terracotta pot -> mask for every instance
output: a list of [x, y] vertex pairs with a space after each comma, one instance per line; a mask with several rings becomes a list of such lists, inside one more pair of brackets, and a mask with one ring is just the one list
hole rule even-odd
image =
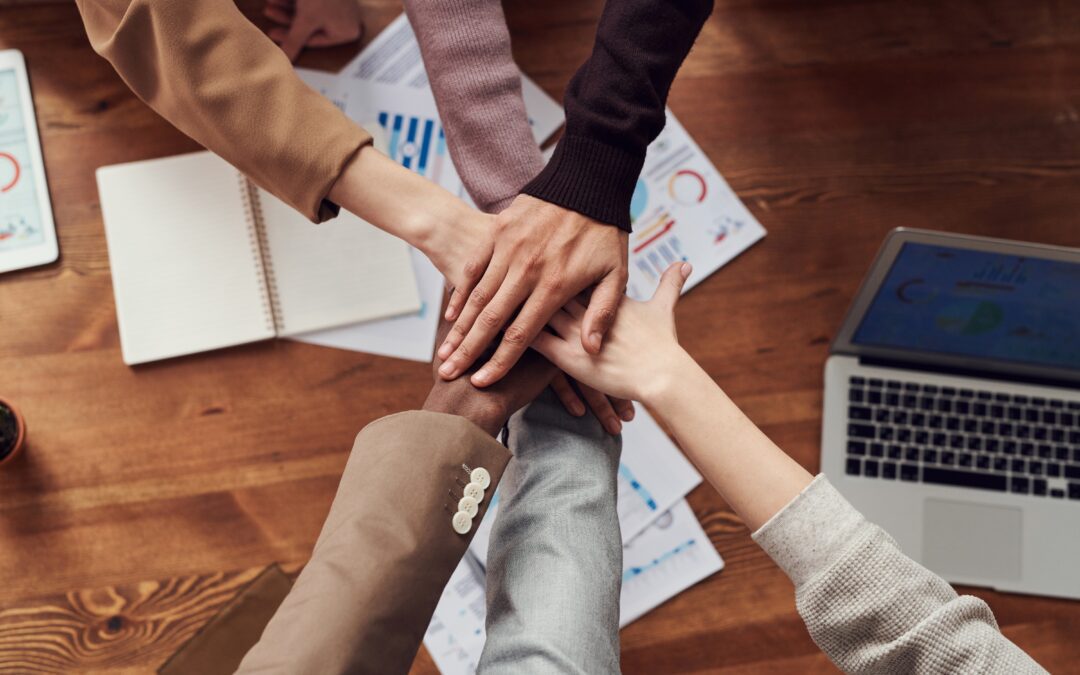
[[26, 430], [26, 422], [15, 406], [0, 397], [0, 427], [4, 427], [12, 416], [15, 422], [15, 432], [14, 445], [9, 446], [10, 440], [6, 434], [0, 436], [0, 466], [14, 459], [22, 449], [25, 440]]

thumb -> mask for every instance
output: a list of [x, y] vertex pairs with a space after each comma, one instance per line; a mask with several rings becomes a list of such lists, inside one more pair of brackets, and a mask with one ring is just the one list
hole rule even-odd
[[586, 352], [593, 354], [599, 354], [604, 337], [614, 322], [617, 311], [625, 292], [625, 277], [617, 271], [612, 271], [595, 288], [592, 294], [582, 322], [581, 343]]
[[656, 303], [669, 310], [673, 310], [680, 296], [686, 281], [692, 271], [691, 263], [684, 262], [682, 263], [674, 263], [667, 268], [661, 278], [659, 285], [649, 303]]

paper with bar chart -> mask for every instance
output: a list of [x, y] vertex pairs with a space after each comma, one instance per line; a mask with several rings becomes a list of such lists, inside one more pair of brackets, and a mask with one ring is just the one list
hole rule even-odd
[[693, 140], [669, 109], [665, 129], [649, 147], [644, 166], [631, 201], [631, 216], [633, 231], [630, 238], [628, 295], [637, 299], [647, 299], [655, 289], [663, 271], [673, 262], [686, 261], [694, 265], [694, 269], [684, 288], [685, 292], [707, 277], [765, 235], [765, 230], [745, 207], [697, 144]]
[[[363, 81], [410, 88], [430, 94], [430, 86], [421, 55], [420, 48], [407, 16], [403, 13], [393, 21], [341, 71], [341, 87], [347, 89], [352, 88], [350, 82]], [[522, 72], [522, 95], [535, 140], [541, 145], [562, 125], [564, 119], [562, 107]]]
[[723, 568], [723, 561], [684, 499], [660, 517], [638, 537], [623, 549], [623, 573], [620, 609], [620, 626], [625, 626], [657, 606]]

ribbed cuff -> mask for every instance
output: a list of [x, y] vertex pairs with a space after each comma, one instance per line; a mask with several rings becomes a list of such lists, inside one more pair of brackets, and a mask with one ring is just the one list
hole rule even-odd
[[644, 162], [644, 153], [638, 155], [585, 137], [565, 135], [560, 139], [551, 159], [543, 170], [522, 189], [522, 193], [575, 211], [598, 221], [616, 226], [627, 232], [631, 231], [630, 214], [630, 201]]
[[872, 531], [872, 527], [854, 507], [833, 487], [824, 474], [819, 474], [803, 491], [751, 535], [753, 539], [787, 575], [797, 588], [840, 559], [853, 543]]

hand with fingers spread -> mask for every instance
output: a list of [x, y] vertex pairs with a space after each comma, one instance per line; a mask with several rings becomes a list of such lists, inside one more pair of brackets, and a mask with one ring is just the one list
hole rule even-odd
[[590, 353], [598, 353], [626, 290], [628, 233], [577, 213], [523, 194], [495, 219], [494, 250], [489, 264], [470, 292], [455, 288], [446, 316], [457, 321], [437, 353], [444, 362], [438, 373], [446, 379], [456, 378], [480, 358], [481, 353], [506, 328], [495, 354], [470, 378], [475, 386], [486, 387], [502, 378], [527, 349], [551, 316], [572, 298], [592, 286], [593, 292], [582, 317], [581, 346]]
[[549, 324], [556, 333], [541, 332], [532, 343], [533, 347], [571, 377], [610, 396], [649, 402], [651, 389], [665, 386], [692, 361], [678, 343], [674, 320], [674, 309], [691, 268], [690, 263], [675, 263], [666, 270], [652, 299], [647, 302], [639, 302], [625, 298], [599, 354], [590, 354], [583, 349], [581, 338], [587, 309], [574, 299], [551, 318]]
[[278, 25], [269, 31], [268, 36], [279, 44], [289, 59], [294, 62], [305, 47], [325, 47], [341, 45], [359, 40], [363, 32], [363, 25], [358, 0], [266, 0], [264, 15]]

